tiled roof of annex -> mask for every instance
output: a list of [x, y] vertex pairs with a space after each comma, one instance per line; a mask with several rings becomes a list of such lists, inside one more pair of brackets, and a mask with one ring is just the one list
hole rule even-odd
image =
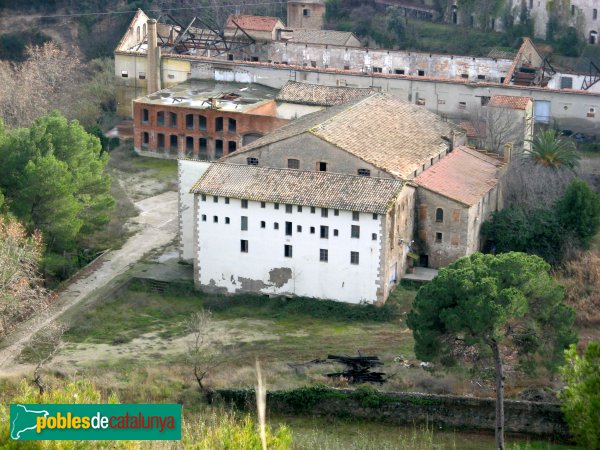
[[489, 191], [498, 183], [499, 168], [504, 164], [498, 160], [466, 147], [458, 147], [445, 157], [418, 176], [413, 180], [417, 185], [468, 206], [474, 205]]
[[266, 168], [249, 165], [218, 163], [212, 163], [191, 189], [190, 193], [234, 198], [266, 202], [298, 205], [382, 214], [386, 213], [390, 205], [400, 192], [404, 182], [397, 180], [357, 176], [325, 172], [304, 171], [289, 169]]
[[275, 27], [278, 21], [278, 17], [243, 15], [232, 15], [228, 17], [226, 24], [226, 28], [235, 28], [234, 21], [242, 28], [246, 30], [259, 31], [266, 31], [271, 32]]
[[407, 179], [424, 164], [446, 150], [452, 133], [465, 134], [460, 128], [424, 108], [401, 100], [390, 94], [378, 93], [363, 99], [356, 99], [344, 104], [301, 117], [242, 148], [236, 155], [275, 143], [303, 133], [310, 133], [319, 138], [350, 153], [363, 160], [399, 178]]
[[363, 98], [376, 93], [375, 89], [367, 88], [361, 88], [334, 86], [328, 86], [303, 82], [289, 81], [281, 88], [276, 98], [278, 101], [323, 106], [333, 106], [346, 103], [351, 100], [359, 98]]
[[338, 45], [342, 46], [347, 45], [352, 38], [356, 38], [352, 32], [348, 32], [331, 30], [320, 30], [300, 28], [294, 28], [288, 40], [291, 42], [312, 44], [329, 45]]
[[496, 107], [500, 107], [514, 109], [525, 110], [532, 101], [531, 97], [510, 96], [504, 95], [495, 95], [491, 97], [488, 106]]

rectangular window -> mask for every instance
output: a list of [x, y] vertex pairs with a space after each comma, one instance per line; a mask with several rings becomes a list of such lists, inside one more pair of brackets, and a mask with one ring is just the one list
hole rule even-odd
[[248, 217], [246, 216], [241, 216], [241, 230], [247, 231], [248, 229]]
[[265, 202], [261, 202], [261, 208], [266, 208], [266, 203]]
[[312, 227], [311, 225], [310, 230], [310, 234], [315, 234], [315, 227]]
[[293, 210], [293, 206], [289, 204], [286, 204], [285, 207], [285, 211], [286, 213], [290, 213], [291, 214]]
[[373, 220], [378, 220], [378, 214], [374, 213], [372, 216]]
[[199, 122], [199, 129], [202, 130], [206, 130], [207, 128], [207, 120], [205, 116], [201, 115], [198, 116]]
[[169, 126], [173, 128], [176, 128], [177, 126], [177, 114], [172, 112], [169, 112]]
[[213, 198], [213, 202], [215, 203], [219, 203], [218, 202], [219, 197], [218, 196], [214, 196]]
[[229, 204], [230, 203], [230, 199], [227, 197], [224, 198], [225, 204]]
[[202, 201], [206, 201], [207, 197], [205, 194], [202, 194], [201, 197]]
[[326, 249], [320, 249], [319, 252], [319, 260], [322, 262], [328, 262], [328, 250]]
[[423, 70], [418, 70], [418, 76], [425, 76], [425, 71]]
[[313, 215], [316, 211], [316, 208], [315, 207], [311, 207], [311, 211], [310, 211]]
[[142, 135], [142, 143], [144, 146], [148, 146], [150, 141], [149, 134], [148, 132], [143, 132]]
[[459, 105], [458, 108], [464, 110], [466, 109], [466, 102], [461, 101], [460, 103], [459, 101]]
[[289, 169], [299, 169], [300, 163], [301, 162], [297, 159], [288, 159], [287, 164]]
[[157, 114], [157, 124], [160, 126], [164, 126], [165, 122], [165, 113], [162, 111], [158, 111]]
[[204, 213], [202, 216], [202, 221], [205, 222], [206, 222], [207, 218], [207, 217]]
[[486, 76], [485, 75], [481, 75], [481, 74], [477, 76], [477, 79], [480, 80], [485, 80], [486, 78]]
[[142, 122], [144, 123], [148, 123], [149, 121], [149, 110], [147, 109], [143, 109], [143, 113]]
[[563, 89], [572, 89], [573, 85], [573, 78], [571, 77], [560, 77], [560, 88]]
[[339, 211], [338, 209], [334, 209], [334, 216], [339, 216]]
[[213, 221], [214, 223], [218, 223], [218, 216], [213, 216]]
[[357, 172], [358, 175], [361, 176], [370, 176], [370, 170], [368, 169], [358, 169]]
[[302, 227], [301, 225], [297, 225], [297, 232], [300, 232], [298, 233], [302, 232]]
[[223, 131], [223, 117], [218, 117], [216, 118], [215, 119], [215, 131]]
[[265, 221], [261, 221], [260, 224], [261, 228], [266, 228], [266, 223]]
[[215, 159], [218, 159], [222, 157], [223, 155], [223, 140], [219, 139], [216, 139], [215, 142]]
[[284, 256], [290, 258], [292, 257], [292, 246], [290, 245], [284, 245]]
[[225, 219], [225, 224], [230, 224], [230, 219], [231, 218], [227, 217]]
[[352, 225], [351, 228], [351, 238], [360, 238], [360, 226], [356, 225]]
[[403, 75], [405, 74], [405, 70], [403, 69], [395, 69], [394, 72], [396, 74]]
[[279, 210], [279, 203], [274, 203], [274, 208], [275, 210]]
[[435, 242], [437, 243], [441, 243], [443, 237], [441, 232], [436, 232], [435, 237]]
[[194, 115], [192, 114], [188, 114], [184, 117], [186, 117], [186, 129], [194, 130]]
[[128, 78], [128, 71], [124, 70], [121, 71], [121, 76], [124, 78]]
[[248, 240], [241, 240], [240, 243], [240, 249], [242, 253], [248, 253], [248, 247], [249, 249]]
[[352, 214], [352, 220], [355, 221], [359, 221], [359, 217], [360, 213], [356, 211], [353, 211]]
[[242, 199], [241, 202], [241, 208], [246, 209], [248, 208], [248, 200], [244, 199]]
[[259, 164], [259, 160], [257, 158], [253, 157], [248, 157], [247, 159], [247, 163], [248, 165], [252, 165], [257, 166]]
[[380, 67], [374, 67], [376, 66], [372, 67], [372, 72], [375, 73], [382, 73], [382, 68]]
[[317, 162], [317, 170], [320, 171], [327, 171], [327, 163], [325, 162]]
[[354, 265], [358, 265], [359, 263], [359, 252], [350, 252], [350, 263]]
[[320, 238], [327, 239], [328, 239], [329, 234], [328, 230], [328, 226], [320, 226]]
[[303, 16], [306, 17], [310, 17], [311, 13], [311, 11], [312, 10], [304, 8], [306, 9], [303, 9]]
[[235, 152], [237, 149], [237, 142], [235, 141], [228, 141], [228, 154], [231, 153]]
[[279, 225], [276, 221], [274, 224], [274, 229], [277, 230], [279, 229]]
[[598, 14], [598, 10], [594, 8], [593, 11], [593, 20], [597, 20]]
[[208, 158], [208, 148], [207, 139], [205, 138], [199, 138], [199, 158], [202, 160], [207, 160]]
[[228, 118], [228, 130], [230, 133], [234, 133], [236, 132], [237, 124], [236, 120], [232, 118]]
[[375, 241], [377, 240], [377, 235], [376, 233], [372, 233], [372, 240]]
[[336, 238], [339, 234], [339, 230], [338, 229], [334, 229], [333, 232], [333, 234]]
[[301, 213], [302, 211], [302, 206], [298, 205], [297, 208], [297, 212]]
[[285, 222], [285, 235], [290, 236], [292, 235], [292, 229], [293, 227], [292, 222]]
[[321, 216], [325, 218], [329, 217], [328, 216], [328, 209], [324, 208], [321, 208]]

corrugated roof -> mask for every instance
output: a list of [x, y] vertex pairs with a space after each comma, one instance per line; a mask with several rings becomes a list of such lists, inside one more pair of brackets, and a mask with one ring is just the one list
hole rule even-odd
[[493, 95], [490, 100], [487, 106], [498, 107], [525, 110], [528, 106], [532, 99], [531, 97], [511, 96], [503, 95]]
[[459, 147], [425, 171], [413, 180], [417, 185], [468, 206], [474, 205], [491, 189], [497, 184], [499, 168], [504, 164], [493, 158], [466, 147]]
[[286, 102], [325, 106], [331, 106], [343, 104], [353, 99], [366, 97], [378, 92], [370, 88], [359, 88], [335, 86], [327, 86], [302, 82], [288, 81], [281, 89], [277, 96], [277, 100]]
[[242, 28], [246, 30], [259, 31], [266, 31], [271, 32], [275, 27], [279, 19], [277, 17], [263, 16], [239, 15], [232, 15], [227, 18], [226, 28], [235, 28], [234, 21]]
[[389, 94], [379, 93], [322, 111], [301, 117], [246, 146], [233, 155], [259, 148], [307, 132], [346, 151], [371, 164], [397, 177], [406, 179], [410, 177], [415, 170], [420, 170], [421, 166], [447, 149], [452, 132], [463, 133], [459, 127], [443, 120], [438, 116], [422, 107], [411, 104]]
[[403, 185], [402, 181], [396, 180], [356, 176], [326, 172], [305, 171], [286, 169], [265, 168], [248, 165], [213, 163], [193, 186], [190, 192], [218, 196], [276, 203], [300, 205], [382, 214], [386, 213], [389, 206], [399, 193]]
[[347, 45], [352, 38], [359, 39], [351, 32], [329, 30], [320, 30], [312, 29], [294, 28], [288, 39], [291, 42], [312, 44], [331, 45], [338, 45], [342, 46]]

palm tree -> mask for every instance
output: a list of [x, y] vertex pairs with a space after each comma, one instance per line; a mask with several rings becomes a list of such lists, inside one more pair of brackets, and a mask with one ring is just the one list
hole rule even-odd
[[548, 129], [538, 133], [533, 140], [528, 140], [531, 144], [531, 149], [525, 152], [526, 156], [539, 165], [556, 169], [566, 168], [573, 169], [579, 164], [580, 157], [577, 153], [574, 143], [558, 136], [554, 130]]

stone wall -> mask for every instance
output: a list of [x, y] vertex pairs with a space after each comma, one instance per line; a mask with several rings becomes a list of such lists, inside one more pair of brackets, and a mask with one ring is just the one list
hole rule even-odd
[[[316, 387], [314, 388], [302, 388], [292, 391], [273, 391], [267, 393], [267, 407], [270, 411], [279, 413], [320, 415], [383, 421], [395, 424], [416, 424], [425, 423], [435, 426], [435, 429], [481, 431], [493, 433], [495, 428], [495, 399], [411, 393], [394, 393], [365, 390], [343, 390]], [[523, 401], [507, 400], [505, 404], [505, 428], [508, 433], [516, 433], [529, 435], [555, 441], [568, 441], [569, 433], [559, 404]], [[223, 400], [238, 407], [251, 409], [255, 408], [254, 394], [253, 390], [219, 390], [218, 393]]]

